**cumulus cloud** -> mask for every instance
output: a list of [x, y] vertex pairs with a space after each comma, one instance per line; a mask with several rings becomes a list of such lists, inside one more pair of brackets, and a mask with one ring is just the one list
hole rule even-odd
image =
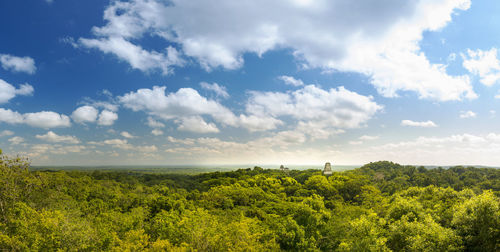
[[17, 124], [22, 123], [24, 122], [24, 118], [23, 115], [17, 112], [13, 111], [9, 109], [0, 108], [0, 122], [3, 122], [11, 124]]
[[135, 136], [134, 136], [128, 132], [127, 131], [123, 131], [119, 134], [122, 136], [129, 139], [135, 138]]
[[151, 117], [148, 117], [147, 119], [147, 123], [146, 123], [149, 127], [154, 128], [162, 128], [166, 126], [162, 123], [156, 120]]
[[135, 145], [131, 144], [125, 139], [108, 139], [106, 140], [97, 142], [95, 141], [88, 142], [88, 144], [95, 145], [106, 146], [110, 146], [114, 148], [125, 150], [134, 151], [145, 152], [154, 152], [158, 151], [158, 148], [154, 145]]
[[66, 155], [69, 153], [79, 153], [87, 149], [87, 147], [82, 145], [70, 145], [50, 144], [33, 144], [35, 145], [31, 145], [31, 148], [27, 155], [31, 158], [36, 158], [41, 159], [42, 157], [46, 159], [48, 154]]
[[479, 50], [473, 50], [467, 49], [467, 55], [462, 54], [463, 62], [463, 67], [473, 74], [480, 76], [480, 82], [487, 86], [491, 86], [500, 82], [500, 61], [497, 56], [497, 48], [492, 48], [487, 51]]
[[0, 132], [0, 137], [6, 136], [10, 136], [14, 134], [15, 133], [9, 130], [4, 130]]
[[[221, 124], [227, 125], [236, 126], [238, 118], [227, 108], [216, 101], [208, 99], [202, 96], [195, 90], [191, 88], [180, 88], [177, 92], [165, 94], [166, 87], [160, 87], [156, 86], [151, 89], [140, 89], [135, 92], [131, 92], [122, 96], [118, 97], [123, 106], [134, 111], [144, 111], [153, 116], [165, 120], [175, 120], [180, 126], [188, 118], [192, 118], [196, 116], [208, 115]], [[159, 126], [154, 119], [148, 120], [148, 125]], [[186, 128], [185, 124], [182, 128]], [[214, 127], [211, 127], [213, 132]]]
[[26, 113], [22, 116], [24, 116], [24, 122], [29, 125], [33, 127], [46, 128], [67, 127], [71, 126], [70, 120], [68, 116], [54, 112], [50, 111], [41, 111], [43, 112], [30, 113]]
[[165, 133], [161, 130], [157, 129], [153, 129], [151, 132], [151, 134], [156, 135], [154, 136], [159, 136], [164, 134]]
[[24, 142], [24, 138], [17, 136], [15, 136], [13, 137], [8, 140], [11, 144], [16, 145], [20, 144], [20, 143]]
[[170, 46], [166, 48], [164, 52], [150, 51], [144, 50], [142, 47], [135, 45], [121, 37], [109, 37], [107, 38], [90, 39], [80, 38], [79, 42], [82, 46], [90, 48], [95, 48], [107, 53], [113, 54], [121, 60], [128, 62], [132, 68], [144, 71], [150, 71], [156, 69], [160, 69], [164, 75], [172, 72], [171, 66], [178, 65], [183, 65], [184, 61], [180, 57], [179, 52], [174, 48]]
[[279, 125], [280, 126], [284, 124], [284, 122], [271, 116], [261, 115], [245, 115], [241, 114], [239, 117], [239, 124], [244, 128], [251, 132], [264, 131], [276, 129]]
[[429, 120], [427, 121], [418, 121], [406, 120], [402, 120], [401, 125], [403, 126], [420, 127], [426, 128], [437, 127], [437, 126], [434, 122]]
[[[243, 57], [244, 53], [254, 53], [260, 56], [271, 50], [285, 48], [291, 49], [295, 58], [308, 67], [318, 67], [327, 70], [352, 71], [362, 73], [371, 77], [372, 83], [383, 96], [394, 97], [401, 91], [414, 91], [419, 97], [441, 101], [477, 98], [467, 76], [452, 76], [447, 73], [446, 65], [431, 63], [420, 49], [419, 43], [425, 31], [436, 31], [447, 25], [457, 11], [466, 10], [470, 7], [470, 0], [403, 1], [395, 0], [383, 1], [276, 1], [272, 2], [261, 0], [235, 3], [229, 0], [214, 2], [201, 0], [191, 1], [174, 0], [166, 2], [159, 0], [134, 0], [129, 2], [115, 1], [104, 11], [105, 26], [92, 28], [95, 38], [78, 40], [80, 44], [86, 47], [96, 48], [106, 53], [112, 53], [125, 60], [135, 68], [143, 70], [159, 68], [166, 72], [180, 61], [182, 56], [196, 59], [202, 67], [208, 70], [219, 67], [234, 69], [241, 67], [244, 63]], [[138, 41], [145, 36], [161, 37], [168, 46], [175, 45], [181, 52], [170, 47], [171, 53], [162, 53], [141, 48]]]
[[33, 95], [34, 89], [31, 85], [27, 84], [21, 84], [19, 88], [17, 88], [1, 79], [0, 80], [0, 105], [1, 103], [5, 103], [7, 102], [18, 95], [30, 96]]
[[72, 113], [71, 117], [75, 122], [80, 123], [84, 123], [88, 122], [91, 123], [96, 122], [99, 111], [95, 108], [92, 106], [85, 105], [78, 108]]
[[[93, 102], [92, 105], [85, 105], [78, 108], [74, 111], [71, 116], [74, 121], [78, 123], [96, 123], [103, 126], [109, 126], [113, 125], [118, 118], [118, 114], [114, 112], [118, 109], [117, 105], [104, 102], [98, 103], [100, 102]], [[101, 107], [106, 108], [100, 112], [96, 107]]]
[[111, 101], [95, 101], [87, 97], [85, 102], [86, 104], [96, 108], [100, 108], [114, 112], [117, 112], [119, 108], [119, 107], [116, 103], [115, 105], [115, 101], [111, 99]]
[[279, 76], [278, 79], [282, 80], [285, 84], [297, 87], [299, 86], [303, 86], [304, 84], [304, 82], [303, 81], [299, 79], [295, 79], [294, 77], [283, 75], [284, 76]]
[[222, 119], [226, 114], [234, 116], [228, 109], [217, 102], [206, 98], [202, 96], [195, 90], [191, 88], [182, 88], [177, 91], [178, 92], [165, 94], [166, 86], [161, 87], [155, 86], [151, 89], [140, 89], [135, 92], [131, 92], [122, 96], [118, 97], [119, 101], [126, 107], [135, 111], [143, 110], [164, 119], [173, 119], [178, 117], [194, 115], [211, 115], [217, 119]]
[[343, 129], [336, 128], [332, 128], [327, 121], [316, 121], [312, 120], [314, 121], [306, 121], [308, 122], [299, 121], [297, 125], [296, 130], [304, 133], [311, 137], [313, 140], [316, 139], [326, 139], [330, 136], [345, 133], [345, 130]]
[[11, 124], [26, 124], [33, 127], [44, 128], [69, 127], [71, 124], [69, 117], [65, 115], [50, 111], [45, 111], [30, 113], [21, 114], [18, 112], [13, 111], [9, 109], [0, 108], [0, 122], [3, 122]]
[[118, 115], [115, 113], [111, 111], [107, 110], [103, 110], [99, 115], [97, 122], [98, 125], [106, 126], [110, 126], [114, 124], [114, 122], [118, 119]]
[[472, 118], [476, 117], [477, 114], [475, 112], [468, 110], [470, 111], [460, 111], [460, 113], [459, 117], [463, 119], [468, 118]]
[[74, 136], [64, 135], [58, 135], [55, 133], [51, 131], [48, 131], [46, 134], [42, 135], [36, 135], [36, 138], [49, 142], [56, 143], [62, 143], [77, 144], [81, 142]]
[[194, 145], [195, 143], [195, 139], [189, 138], [181, 139], [170, 136], [168, 136], [167, 139], [169, 142], [177, 144], [188, 145]]
[[316, 123], [316, 127], [354, 128], [360, 126], [372, 117], [378, 111], [383, 107], [374, 102], [372, 97], [363, 96], [348, 90], [343, 87], [327, 90], [321, 89], [314, 85], [308, 85], [300, 89], [290, 92], [250, 92], [250, 97], [246, 105], [246, 110], [250, 115], [269, 116], [273, 117], [290, 116], [297, 120], [305, 122], [312, 121]]
[[222, 97], [223, 98], [229, 98], [229, 93], [228, 95], [226, 87], [219, 85], [218, 84], [214, 82], [215, 83], [210, 84], [206, 82], [201, 82], [200, 85], [202, 88], [207, 90], [212, 91], [218, 96]]
[[[158, 118], [166, 121], [171, 120], [178, 125], [178, 129], [201, 133], [214, 133], [220, 131], [214, 123], [207, 123], [203, 117], [208, 116], [216, 122], [224, 126], [241, 127], [253, 132], [260, 131], [273, 130], [285, 123], [279, 117], [291, 117], [297, 121], [297, 125], [302, 125], [303, 131], [313, 134], [317, 137], [327, 136], [326, 131], [335, 133], [340, 128], [348, 128], [359, 127], [368, 120], [383, 107], [374, 102], [372, 97], [363, 96], [342, 87], [336, 89], [324, 90], [313, 85], [309, 85], [292, 92], [264, 92], [250, 91], [246, 106], [246, 114], [241, 114], [237, 116], [230, 110], [216, 101], [207, 99], [199, 94], [196, 90], [189, 88], [182, 88], [175, 92], [165, 94], [166, 87], [154, 87], [150, 89], [140, 89], [117, 98], [124, 106], [135, 111], [144, 111], [149, 114], [148, 125], [156, 126], [156, 120], [150, 117]], [[306, 125], [315, 127], [315, 129], [307, 129]]]
[[189, 117], [183, 117], [177, 120], [177, 122], [179, 125], [177, 129], [181, 131], [186, 131], [198, 133], [217, 133], [220, 131], [219, 130], [215, 124], [205, 122], [203, 118], [200, 116], [193, 116]]
[[3, 69], [8, 70], [15, 72], [24, 72], [30, 74], [34, 74], [36, 71], [35, 61], [32, 58], [28, 57], [19, 57], [6, 54], [0, 54], [0, 63]]

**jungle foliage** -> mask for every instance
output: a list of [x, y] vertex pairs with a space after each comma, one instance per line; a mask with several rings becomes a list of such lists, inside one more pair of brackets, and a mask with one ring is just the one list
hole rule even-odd
[[193, 175], [171, 174], [151, 174], [136, 172], [65, 171], [30, 171], [28, 161], [19, 157], [8, 157], [0, 155], [0, 250], [17, 251], [260, 251], [500, 251], [500, 170], [491, 168], [460, 167], [428, 169], [423, 167], [405, 166], [386, 161], [371, 163], [352, 171], [336, 172], [331, 176], [325, 177], [317, 170], [292, 170], [287, 173], [258, 167], [228, 172], [215, 172]]

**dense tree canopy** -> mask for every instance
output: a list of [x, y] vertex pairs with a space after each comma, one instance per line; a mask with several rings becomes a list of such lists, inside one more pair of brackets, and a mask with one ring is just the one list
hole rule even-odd
[[386, 161], [371, 163], [355, 170], [339, 172], [325, 178], [318, 170], [293, 170], [284, 172], [257, 167], [229, 172], [215, 172], [192, 175], [172, 174], [152, 174], [136, 172], [68, 171], [30, 171], [28, 161], [20, 157], [8, 157], [0, 154], [0, 249], [19, 251], [54, 251], [59, 249], [74, 251], [195, 251], [275, 251], [279, 250], [308, 251], [498, 251], [500, 247], [500, 170], [491, 168], [457, 167], [428, 169], [423, 167], [403, 166]]

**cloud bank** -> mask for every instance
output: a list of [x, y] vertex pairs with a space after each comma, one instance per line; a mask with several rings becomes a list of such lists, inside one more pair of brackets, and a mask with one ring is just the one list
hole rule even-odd
[[[446, 26], [457, 11], [469, 9], [471, 0], [425, 0], [403, 1], [398, 0], [378, 1], [365, 0], [361, 1], [326, 0], [310, 1], [270, 1], [259, 0], [235, 3], [231, 0], [213, 1], [198, 0], [192, 1], [174, 0], [167, 3], [159, 0], [134, 0], [129, 2], [115, 1], [104, 11], [105, 26], [93, 27], [94, 38], [79, 38], [79, 44], [84, 47], [93, 48], [112, 54], [127, 62], [134, 68], [144, 71], [158, 69], [167, 74], [173, 67], [184, 64], [183, 58], [194, 58], [207, 72], [215, 68], [234, 69], [240, 68], [244, 63], [243, 55], [249, 52], [261, 56], [268, 51], [285, 48], [291, 50], [295, 58], [306, 67], [315, 67], [330, 70], [357, 72], [367, 75], [380, 94], [389, 97], [396, 97], [400, 91], [414, 91], [420, 98], [444, 101], [477, 98], [467, 75], [453, 76], [448, 74], [445, 65], [431, 63], [420, 49], [419, 44], [425, 31], [436, 31]], [[146, 36], [156, 37], [165, 40], [165, 51], [159, 52], [143, 48], [137, 41]]]

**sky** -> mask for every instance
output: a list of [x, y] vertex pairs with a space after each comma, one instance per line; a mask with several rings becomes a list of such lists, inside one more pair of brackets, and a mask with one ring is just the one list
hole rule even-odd
[[500, 166], [500, 23], [500, 1], [442, 0], [359, 0], [278, 0], [274, 1], [190, 0], [19, 0], [0, 2], [0, 147], [5, 154], [27, 156], [34, 165], [251, 165], [271, 164], [300, 165], [331, 163], [335, 165], [357, 165], [380, 160], [416, 165], [479, 165]]

